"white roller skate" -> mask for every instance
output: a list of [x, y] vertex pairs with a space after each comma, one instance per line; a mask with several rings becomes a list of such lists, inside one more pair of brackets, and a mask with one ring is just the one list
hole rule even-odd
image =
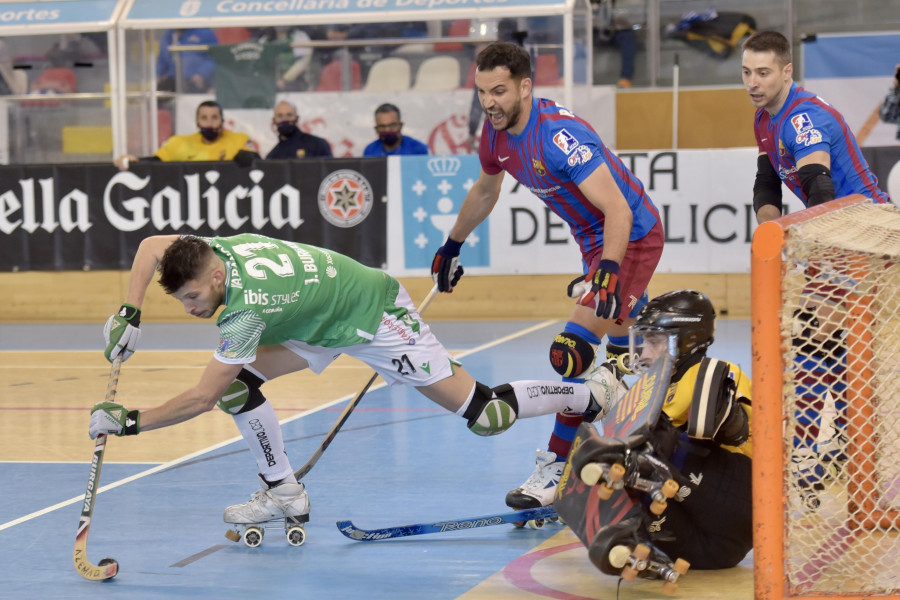
[[628, 387], [621, 378], [620, 372], [616, 366], [609, 362], [605, 362], [589, 372], [584, 382], [591, 392], [592, 400], [591, 408], [585, 414], [585, 421], [594, 422], [603, 418], [628, 392]]
[[565, 460], [557, 460], [557, 455], [549, 451], [538, 449], [536, 453], [536, 468], [528, 480], [519, 487], [509, 492], [506, 497], [506, 505], [514, 509], [519, 510], [551, 505], [565, 465]]
[[308, 522], [310, 509], [308, 495], [303, 484], [286, 482], [270, 487], [267, 481], [260, 475], [263, 488], [256, 491], [248, 502], [231, 506], [224, 510], [223, 521], [235, 525], [234, 529], [227, 532], [226, 537], [233, 541], [241, 540], [249, 547], [256, 547], [261, 544], [266, 528], [283, 528], [290, 544], [298, 547], [304, 543], [306, 535], [302, 524]]

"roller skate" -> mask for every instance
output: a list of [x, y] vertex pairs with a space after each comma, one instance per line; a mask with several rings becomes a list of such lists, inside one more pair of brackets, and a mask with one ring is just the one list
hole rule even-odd
[[674, 561], [670, 557], [651, 542], [645, 521], [644, 509], [640, 506], [635, 506], [622, 521], [604, 527], [597, 532], [588, 549], [589, 558], [595, 566], [605, 574], [622, 577], [625, 581], [632, 581], [637, 577], [654, 580], [663, 580], [663, 593], [670, 594], [676, 590], [678, 578], [689, 570], [690, 563], [680, 558]]
[[680, 487], [675, 480], [669, 467], [654, 455], [650, 444], [646, 443], [643, 435], [632, 435], [623, 439], [604, 437], [595, 430], [587, 435], [582, 443], [574, 450], [571, 460], [573, 473], [589, 486], [596, 486], [597, 496], [602, 500], [608, 500], [616, 490], [626, 489], [646, 493], [651, 501], [649, 509], [654, 515], [659, 515], [665, 510], [668, 500], [676, 495]]
[[261, 545], [265, 530], [283, 528], [289, 543], [294, 546], [300, 546], [305, 542], [306, 536], [303, 524], [309, 521], [309, 504], [308, 495], [303, 484], [289, 481], [272, 486], [260, 475], [263, 488], [256, 491], [248, 502], [227, 507], [224, 512], [223, 521], [236, 526], [226, 533], [226, 537], [235, 542], [240, 540], [247, 546], [252, 548]]
[[589, 372], [585, 381], [591, 393], [592, 399], [591, 406], [585, 414], [584, 421], [589, 422], [595, 422], [603, 418], [625, 395], [628, 391], [628, 387], [622, 378], [621, 371], [612, 363], [608, 360]]

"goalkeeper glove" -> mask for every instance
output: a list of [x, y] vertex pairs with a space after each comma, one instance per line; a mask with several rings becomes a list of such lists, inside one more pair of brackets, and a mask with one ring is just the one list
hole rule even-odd
[[141, 309], [129, 304], [122, 304], [119, 311], [108, 319], [103, 330], [106, 346], [104, 354], [108, 361], [112, 362], [119, 354], [123, 353], [122, 360], [126, 360], [134, 353], [141, 334], [140, 327]]
[[596, 271], [585, 276], [577, 278], [570, 283], [567, 290], [569, 297], [578, 299], [578, 304], [589, 306], [592, 300], [596, 300], [595, 313], [597, 317], [604, 319], [616, 318], [622, 306], [619, 292], [620, 284], [618, 278], [619, 264], [611, 260], [601, 260]]
[[140, 412], [136, 410], [129, 411], [122, 405], [114, 402], [104, 401], [92, 406], [89, 430], [90, 439], [94, 439], [101, 434], [114, 434], [118, 436], [135, 435], [140, 432]]
[[449, 238], [446, 242], [436, 253], [434, 257], [431, 270], [433, 278], [440, 292], [451, 292], [463, 274], [463, 267], [458, 263], [458, 259], [463, 242], [458, 242]]

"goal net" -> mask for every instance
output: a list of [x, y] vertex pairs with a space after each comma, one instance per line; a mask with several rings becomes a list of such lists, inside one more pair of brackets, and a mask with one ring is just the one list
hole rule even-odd
[[757, 598], [900, 597], [900, 333], [900, 209], [892, 205], [877, 205], [860, 196], [851, 196], [761, 225], [754, 234], [752, 268], [752, 321], [753, 325], [755, 582]]

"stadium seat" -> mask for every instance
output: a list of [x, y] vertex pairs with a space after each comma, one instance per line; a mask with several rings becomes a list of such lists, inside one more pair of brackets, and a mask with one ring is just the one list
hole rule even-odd
[[[469, 33], [470, 22], [469, 19], [455, 19], [449, 26], [447, 37], [467, 37]], [[434, 44], [434, 51], [439, 52], [458, 52], [463, 50], [463, 44], [458, 42], [442, 42]]]
[[376, 61], [370, 68], [363, 91], [370, 92], [394, 92], [405, 91], [410, 88], [411, 74], [411, 68], [409, 63], [406, 59], [397, 57], [388, 57]]
[[458, 89], [460, 82], [460, 69], [459, 62], [451, 56], [433, 56], [422, 62], [418, 69], [413, 89], [417, 91], [444, 91]]
[[[343, 69], [341, 60], [335, 60], [325, 65], [321, 72], [318, 85], [315, 91], [341, 91], [343, 88], [342, 81]], [[361, 68], [358, 62], [354, 60], [351, 63], [351, 89], [357, 90], [361, 88]]]
[[[76, 77], [73, 69], [65, 67], [52, 67], [44, 70], [32, 81], [29, 90], [30, 94], [41, 95], [48, 95], [70, 93], [76, 92]], [[52, 100], [24, 101], [21, 106], [42, 106], [47, 107], [54, 106], [58, 106], [61, 102]]]
[[252, 36], [251, 32], [246, 27], [227, 27], [215, 29], [215, 34], [219, 44], [226, 45], [235, 44], [250, 40]]
[[554, 54], [539, 54], [536, 59], [535, 64], [535, 77], [534, 84], [537, 86], [555, 86], [560, 84], [560, 77], [557, 56]]

